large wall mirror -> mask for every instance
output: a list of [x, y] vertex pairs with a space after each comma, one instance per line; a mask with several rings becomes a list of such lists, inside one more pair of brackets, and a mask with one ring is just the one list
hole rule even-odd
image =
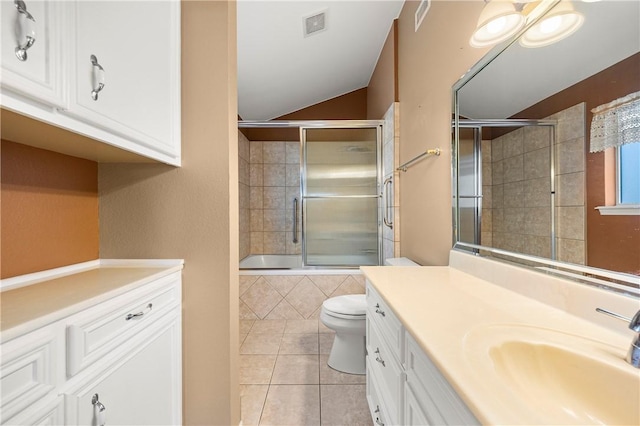
[[[564, 1], [540, 2], [535, 13], [529, 13], [527, 25], [514, 37], [495, 47], [453, 86], [454, 248], [546, 269], [552, 273], [571, 274], [577, 278], [596, 277], [609, 287], [638, 295], [640, 286], [640, 202], [622, 203], [616, 196], [620, 179], [617, 158], [621, 147], [593, 148], [591, 127], [595, 109], [620, 106], [640, 93], [640, 1]], [[582, 25], [568, 37], [543, 46], [532, 47], [524, 40], [531, 29], [545, 18], [567, 7], [582, 15]], [[629, 185], [640, 185], [640, 146], [639, 142], [621, 145], [631, 153], [627, 156], [636, 166]], [[526, 13], [533, 4], [524, 2], [518, 6]], [[637, 114], [635, 126], [640, 127]]]

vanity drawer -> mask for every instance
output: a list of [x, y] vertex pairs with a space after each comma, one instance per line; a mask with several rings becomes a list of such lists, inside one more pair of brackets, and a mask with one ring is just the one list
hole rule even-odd
[[95, 308], [91, 308], [69, 318], [67, 325], [67, 376], [71, 377], [107, 354], [127, 340], [153, 323], [181, 302], [180, 274], [173, 274], [159, 280], [155, 283], [143, 286], [139, 291], [133, 291], [103, 303]]
[[55, 388], [63, 374], [62, 368], [56, 368], [64, 358], [64, 332], [60, 324], [54, 324], [3, 343], [0, 347], [0, 424], [19, 423], [11, 419], [16, 415], [24, 413], [26, 409], [36, 402], [46, 399], [53, 395]]
[[383, 340], [378, 332], [378, 329], [373, 321], [367, 321], [367, 365], [372, 375], [376, 378], [381, 390], [379, 396], [384, 400], [387, 411], [387, 417], [389, 421], [395, 424], [399, 422], [399, 417], [402, 407], [402, 390], [404, 379], [404, 373], [399, 363], [392, 354], [393, 352]]
[[366, 391], [369, 408], [374, 424], [378, 426], [384, 426], [392, 423], [387, 420], [387, 411], [379, 395], [380, 388], [373, 376], [372, 373], [368, 367], [366, 376], [367, 380], [366, 385]]
[[430, 424], [455, 425], [476, 425], [480, 424], [456, 392], [408, 332], [406, 338], [406, 351], [407, 357], [405, 365], [407, 381], [407, 386], [414, 396], [414, 401], [420, 410], [417, 411], [427, 418]]
[[403, 360], [404, 348], [404, 329], [401, 323], [386, 303], [369, 282], [367, 282], [367, 317], [376, 324], [378, 330], [382, 337], [387, 343], [399, 363]]

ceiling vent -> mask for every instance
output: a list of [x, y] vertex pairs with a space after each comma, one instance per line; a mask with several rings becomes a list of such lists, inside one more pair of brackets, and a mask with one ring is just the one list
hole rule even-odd
[[419, 5], [415, 13], [415, 32], [417, 32], [425, 17], [430, 8], [431, 2], [431, 0], [422, 0]]
[[304, 30], [304, 36], [306, 37], [326, 30], [326, 10], [303, 18]]

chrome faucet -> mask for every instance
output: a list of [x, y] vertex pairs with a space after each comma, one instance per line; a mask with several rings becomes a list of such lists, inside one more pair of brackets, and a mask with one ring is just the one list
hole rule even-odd
[[600, 308], [596, 308], [597, 312], [606, 314], [615, 318], [625, 321], [629, 323], [629, 328], [635, 332], [635, 333], [627, 354], [626, 359], [628, 363], [636, 368], [640, 368], [640, 310], [631, 318], [626, 317]]

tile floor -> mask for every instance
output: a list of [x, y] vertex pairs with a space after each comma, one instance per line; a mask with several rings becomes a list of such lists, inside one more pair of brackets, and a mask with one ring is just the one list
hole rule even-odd
[[366, 399], [365, 375], [352, 375], [339, 372], [328, 367], [327, 362], [334, 336], [333, 332], [316, 319], [299, 320], [240, 320], [240, 376], [242, 420], [244, 425], [371, 425], [372, 421]]

